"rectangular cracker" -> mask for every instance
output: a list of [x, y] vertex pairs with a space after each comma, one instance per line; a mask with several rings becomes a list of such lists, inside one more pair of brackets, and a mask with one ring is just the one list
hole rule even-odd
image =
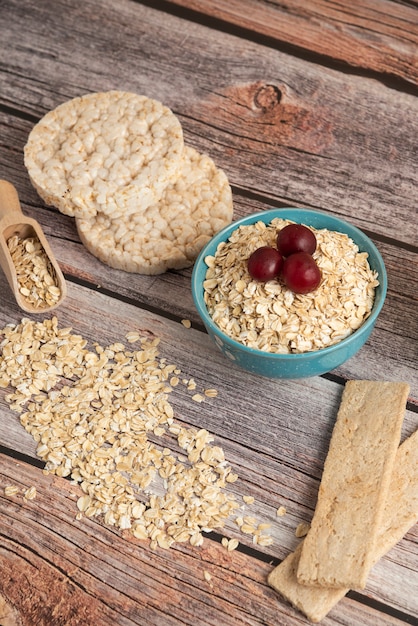
[[317, 503], [309, 532], [303, 544], [297, 574], [300, 583], [329, 587], [349, 587], [355, 589], [364, 588], [372, 562], [373, 550], [387, 495], [396, 452], [399, 445], [401, 429], [409, 388], [407, 383], [366, 381], [348, 381], [345, 387], [324, 466]]
[[[399, 447], [396, 455], [394, 469], [373, 555], [373, 565], [400, 540], [418, 520], [418, 430]], [[295, 552], [291, 554], [268, 575], [268, 583], [290, 603], [311, 621], [316, 623], [322, 620], [328, 613], [349, 590], [348, 588], [321, 588], [303, 585], [298, 582], [296, 574], [303, 542], [301, 542]]]

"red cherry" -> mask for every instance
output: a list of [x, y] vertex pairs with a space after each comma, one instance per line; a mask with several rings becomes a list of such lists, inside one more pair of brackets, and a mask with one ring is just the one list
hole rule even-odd
[[268, 281], [277, 277], [282, 267], [283, 259], [279, 251], [275, 248], [268, 246], [264, 246], [255, 250], [250, 256], [248, 260], [248, 270], [252, 278], [259, 281]]
[[319, 285], [321, 281], [321, 272], [316, 262], [312, 256], [305, 252], [298, 252], [286, 258], [283, 264], [282, 271], [282, 278], [285, 285], [295, 293], [300, 294], [305, 294], [315, 290]]
[[286, 257], [298, 252], [305, 252], [311, 254], [313, 254], [316, 248], [317, 243], [315, 235], [309, 228], [301, 224], [289, 224], [279, 231], [277, 238], [277, 247], [281, 254]]

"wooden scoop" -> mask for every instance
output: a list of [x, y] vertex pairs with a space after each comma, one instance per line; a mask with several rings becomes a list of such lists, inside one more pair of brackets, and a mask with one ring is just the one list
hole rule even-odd
[[[26, 217], [22, 212], [17, 192], [14, 186], [6, 180], [0, 180], [0, 263], [16, 299], [17, 304], [25, 311], [31, 313], [42, 313], [50, 311], [60, 305], [66, 294], [66, 285], [64, 277], [39, 224], [36, 220]], [[9, 239], [16, 236], [25, 244], [25, 240], [31, 239], [38, 240], [40, 244], [40, 254], [43, 259], [47, 257], [49, 272], [53, 279], [53, 283], [50, 287], [53, 298], [49, 294], [45, 297], [45, 291], [49, 287], [41, 282], [23, 286], [19, 281], [20, 276], [8, 246]], [[29, 248], [31, 243], [27, 242]]]

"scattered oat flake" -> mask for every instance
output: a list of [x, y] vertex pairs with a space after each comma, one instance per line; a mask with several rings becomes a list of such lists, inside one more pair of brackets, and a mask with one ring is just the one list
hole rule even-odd
[[186, 328], [191, 328], [191, 321], [188, 319], [182, 319], [181, 321], [182, 325]]
[[156, 427], [153, 431], [156, 436], [161, 437], [165, 434], [165, 429], [162, 427]]
[[207, 389], [205, 389], [204, 392], [205, 396], [210, 397], [212, 398], [217, 397], [218, 393], [219, 392], [215, 389], [211, 388]]
[[271, 536], [267, 535], [259, 535], [257, 539], [257, 544], [264, 547], [269, 546], [273, 544], [273, 539]]
[[206, 570], [204, 570], [203, 575], [205, 580], [208, 582], [210, 581], [212, 577], [210, 573]]
[[229, 539], [226, 546], [228, 551], [230, 552], [234, 550], [239, 546], [239, 542], [237, 539], [233, 538]]
[[31, 500], [35, 499], [37, 494], [36, 490], [37, 489], [33, 486], [29, 488], [24, 492], [24, 496], [25, 500]]
[[4, 488], [4, 492], [6, 496], [12, 496], [16, 495], [19, 491], [19, 487], [18, 487], [14, 485], [8, 485]]
[[139, 341], [140, 340], [140, 336], [138, 332], [133, 331], [129, 331], [125, 336], [125, 337], [129, 344], [130, 343], [134, 343]]
[[254, 525], [244, 523], [240, 528], [241, 532], [245, 534], [254, 534], [256, 530], [255, 526], [252, 526]]
[[280, 517], [285, 515], [286, 513], [286, 508], [283, 506], [281, 506], [277, 509], [276, 514], [279, 518]]
[[242, 498], [245, 503], [250, 505], [253, 504], [255, 500], [253, 496], [245, 495], [243, 495]]
[[[193, 546], [203, 545], [203, 533], [222, 528], [227, 518], [233, 518], [240, 506], [233, 494], [227, 491], [226, 485], [239, 477], [232, 473], [221, 447], [213, 444], [214, 438], [208, 431], [174, 423], [174, 410], [169, 401], [172, 374], [180, 375], [180, 369], [158, 356], [158, 338], [140, 338], [141, 350], [131, 351], [118, 341], [106, 346], [92, 344], [69, 328], [60, 328], [56, 316], [41, 322], [24, 318], [19, 325], [9, 324], [0, 331], [0, 380], [5, 388], [10, 386], [13, 390], [5, 397], [11, 409], [19, 414], [22, 425], [37, 443], [37, 454], [45, 463], [45, 473], [69, 478], [72, 485], [79, 485], [82, 490], [76, 501], [76, 519], [99, 517], [106, 524], [125, 531], [140, 540], [150, 540], [151, 549], [168, 549], [174, 542], [188, 542]], [[31, 487], [25, 495], [34, 497], [37, 491]], [[226, 546], [229, 550], [234, 548], [236, 540]], [[15, 494], [10, 484], [6, 491]], [[191, 377], [186, 383], [196, 385]], [[169, 447], [167, 438], [174, 440]]]
[[311, 525], [305, 522], [300, 522], [302, 523], [299, 523], [295, 531], [295, 536], [299, 538], [306, 536], [309, 531]]
[[203, 396], [200, 394], [195, 394], [192, 396], [192, 400], [198, 403], [202, 403], [204, 400], [204, 396]]

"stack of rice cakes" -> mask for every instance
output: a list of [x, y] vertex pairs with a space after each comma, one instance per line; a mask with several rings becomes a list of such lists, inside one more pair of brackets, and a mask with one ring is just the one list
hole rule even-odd
[[75, 218], [79, 236], [88, 250], [103, 262], [116, 269], [150, 275], [160, 274], [169, 269], [181, 269], [192, 265], [201, 249], [214, 234], [232, 221], [233, 211], [232, 193], [226, 174], [207, 156], [184, 144], [182, 128], [179, 120], [170, 109], [159, 102], [142, 95], [120, 91], [110, 91], [90, 94], [65, 102], [45, 115], [31, 131], [24, 152], [25, 164], [33, 185], [42, 199], [63, 213]]

